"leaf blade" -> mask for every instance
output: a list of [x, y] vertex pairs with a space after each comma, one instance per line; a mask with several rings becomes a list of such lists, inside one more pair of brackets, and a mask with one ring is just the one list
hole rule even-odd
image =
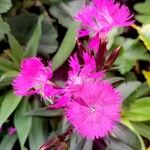
[[0, 13], [4, 13], [8, 11], [11, 7], [12, 5], [11, 0], [0, 0]]
[[22, 61], [24, 51], [23, 50], [21, 46], [15, 38], [11, 33], [8, 33], [7, 36], [8, 36], [8, 40], [10, 45], [12, 54], [14, 57], [16, 62], [19, 63], [20, 63], [21, 59]]
[[25, 57], [31, 56], [35, 56], [37, 52], [40, 40], [42, 33], [42, 22], [44, 19], [44, 15], [41, 15], [38, 20], [37, 24], [33, 32], [33, 33], [30, 38], [27, 44], [26, 48]]
[[12, 149], [14, 145], [17, 140], [17, 135], [16, 134], [14, 135], [5, 135], [3, 139], [0, 144], [0, 149], [3, 150], [12, 150]]
[[8, 92], [8, 93], [4, 98], [2, 104], [1, 102], [0, 111], [0, 125], [2, 125], [7, 119], [16, 108], [20, 102], [22, 98], [23, 97], [21, 97], [14, 95], [12, 91]]
[[61, 44], [58, 51], [54, 57], [53, 57], [52, 61], [52, 65], [53, 71], [54, 71], [60, 67], [70, 55], [73, 50], [76, 43], [75, 37], [76, 35], [77, 23], [75, 22], [71, 24]]
[[32, 122], [32, 118], [27, 116], [24, 116], [24, 113], [28, 110], [30, 109], [30, 105], [27, 99], [23, 99], [21, 105], [20, 103], [20, 107], [17, 110], [15, 114], [14, 121], [15, 126], [17, 130], [17, 133], [19, 140], [21, 148], [23, 150], [25, 142], [27, 138], [28, 137]]

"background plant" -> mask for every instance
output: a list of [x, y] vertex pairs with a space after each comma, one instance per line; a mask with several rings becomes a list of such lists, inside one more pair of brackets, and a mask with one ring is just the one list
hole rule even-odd
[[[40, 56], [46, 61], [50, 58], [52, 61], [53, 71], [55, 71], [54, 81], [59, 84], [63, 84], [65, 80], [65, 74], [58, 77], [57, 74], [64, 70], [68, 70], [68, 66], [67, 59], [76, 48], [76, 42], [75, 38], [78, 25], [72, 18], [81, 5], [82, 1], [80, 0], [73, 1], [53, 0], [52, 1], [46, 0], [25, 0], [21, 1], [17, 0], [0, 0], [0, 50], [0, 125], [3, 125], [3, 130], [0, 134], [0, 149], [6, 150], [17, 149], [26, 149], [37, 150], [48, 139], [50, 139], [66, 131], [65, 120], [62, 120], [62, 111], [49, 110], [45, 109], [49, 102], [40, 101], [40, 97], [36, 96], [24, 97], [19, 97], [13, 94], [11, 83], [14, 78], [18, 73], [20, 67], [20, 63], [23, 58], [33, 56]], [[137, 150], [148, 148], [150, 137], [149, 131], [150, 127], [150, 89], [148, 85], [150, 79], [149, 70], [150, 58], [149, 51], [150, 39], [149, 35], [150, 27], [148, 19], [150, 14], [148, 6], [149, 0], [144, 1], [146, 2], [138, 3], [135, 2], [134, 9], [136, 14], [135, 17], [137, 21], [133, 27], [129, 29], [115, 29], [110, 33], [108, 47], [110, 51], [117, 45], [122, 45], [121, 53], [115, 62], [114, 69], [110, 75], [110, 79], [121, 92], [124, 98], [122, 118], [122, 125], [118, 125], [114, 132], [115, 138], [113, 136], [105, 139], [106, 143], [109, 143], [107, 149], [121, 150], [126, 150], [130, 149]], [[72, 136], [69, 149], [86, 149], [87, 146], [90, 150], [91, 143], [83, 140], [78, 137]], [[17, 129], [17, 133], [13, 135], [9, 136], [6, 129], [12, 126]], [[93, 148], [105, 146], [104, 142], [99, 140], [100, 141], [94, 141]], [[68, 146], [67, 143], [60, 143], [64, 145], [64, 150]]]

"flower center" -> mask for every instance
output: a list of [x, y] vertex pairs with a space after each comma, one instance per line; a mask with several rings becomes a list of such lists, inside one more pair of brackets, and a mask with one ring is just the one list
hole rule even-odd
[[96, 110], [96, 108], [92, 106], [93, 107], [90, 107], [91, 114], [92, 112], [93, 114]]

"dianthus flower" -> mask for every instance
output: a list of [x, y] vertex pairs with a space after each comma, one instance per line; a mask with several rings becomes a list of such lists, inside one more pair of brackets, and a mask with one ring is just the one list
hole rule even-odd
[[39, 58], [35, 57], [31, 57], [31, 58], [24, 59], [21, 64], [21, 71], [18, 76], [14, 79], [13, 84], [12, 83], [15, 93], [18, 95], [24, 96], [33, 94], [38, 93], [42, 94], [42, 96], [46, 96], [51, 94], [50, 93], [54, 92], [54, 90], [52, 90], [52, 87], [53, 83], [48, 80], [51, 79], [52, 75], [52, 71], [51, 64], [47, 65], [49, 66], [47, 67], [46, 68]]
[[98, 82], [100, 81], [91, 81], [88, 83], [84, 84], [82, 92], [79, 92], [77, 96], [72, 97], [70, 101], [67, 105], [65, 109], [65, 111], [67, 118], [71, 124], [75, 127], [76, 131], [82, 135], [84, 137], [90, 139], [100, 138], [105, 137], [108, 133], [112, 131], [113, 128], [119, 120], [120, 118], [120, 114], [121, 98], [119, 94], [108, 82], [104, 81]]
[[63, 107], [65, 107], [70, 100], [71, 97], [77, 95], [79, 94], [77, 93], [83, 92], [81, 91], [85, 89], [82, 89], [85, 83], [92, 81], [96, 79], [100, 81], [104, 76], [104, 72], [100, 71], [97, 72], [96, 70], [96, 66], [95, 59], [94, 57], [87, 53], [83, 52], [83, 56], [82, 60], [83, 62], [81, 65], [77, 56], [77, 54], [75, 54], [72, 56], [70, 58], [69, 62], [70, 66], [70, 70], [68, 74], [68, 79], [64, 88], [62, 91], [64, 92], [64, 95], [55, 103], [54, 108]]
[[89, 48], [95, 50], [96, 52], [99, 46], [100, 36], [106, 36], [107, 33], [114, 27], [120, 27], [132, 25], [133, 21], [132, 19], [133, 15], [131, 15], [128, 8], [124, 5], [122, 5], [116, 2], [115, 4], [114, 0], [92, 0], [92, 1], [89, 5], [85, 5], [77, 14], [75, 18], [81, 23], [82, 28], [79, 33], [79, 36], [84, 36], [89, 35], [91, 36], [91, 40], [89, 44]]
[[102, 79], [104, 77], [104, 73], [99, 71], [97, 73], [96, 68], [95, 58], [89, 54], [84, 52], [83, 53], [83, 64], [80, 64], [78, 59], [77, 54], [72, 55], [69, 62], [70, 64], [70, 68], [71, 68], [69, 72], [69, 75], [67, 84], [66, 89], [72, 91], [76, 91], [76, 92], [81, 90], [82, 86], [85, 83], [83, 82], [88, 82], [90, 80], [98, 79]]

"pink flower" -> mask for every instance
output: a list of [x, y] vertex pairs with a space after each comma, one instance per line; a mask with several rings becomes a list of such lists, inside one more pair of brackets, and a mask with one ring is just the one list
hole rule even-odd
[[82, 90], [82, 86], [83, 86], [85, 82], [89, 82], [89, 80], [99, 79], [100, 81], [104, 76], [104, 72], [98, 71], [97, 73], [96, 68], [95, 58], [89, 54], [84, 52], [83, 53], [83, 64], [80, 64], [78, 59], [77, 54], [75, 54], [71, 57], [69, 62], [70, 64], [70, 68], [71, 68], [69, 72], [69, 77], [67, 82], [66, 89], [67, 93], [71, 92], [75, 92], [80, 91]]
[[67, 81], [65, 86], [63, 90], [62, 88], [62, 93], [61, 97], [56, 100], [54, 106], [51, 107], [56, 108], [64, 107], [70, 102], [70, 98], [73, 96], [78, 95], [78, 93], [82, 92], [82, 90], [85, 90], [81, 88], [85, 85], [83, 84], [85, 84], [96, 79], [100, 81], [104, 76], [104, 72], [100, 71], [97, 72], [96, 70], [96, 66], [95, 59], [94, 57], [87, 53], [83, 52], [83, 56], [82, 60], [84, 62], [80, 64], [78, 59], [77, 54], [75, 54], [72, 56], [71, 56], [69, 61], [70, 65], [70, 70], [68, 74], [68, 81]]
[[49, 108], [53, 108], [51, 109], [55, 108], [54, 109], [66, 107], [66, 105], [70, 102], [70, 98], [64, 95], [62, 96], [61, 97], [56, 99], [54, 104], [52, 106], [51, 104]]
[[82, 136], [89, 139], [101, 138], [106, 136], [109, 132], [111, 132], [117, 121], [118, 122], [120, 118], [120, 116], [121, 98], [119, 94], [108, 82], [104, 81], [98, 82], [100, 81], [91, 81], [91, 82], [84, 84], [82, 92], [78, 93], [78, 95], [74, 96], [70, 102], [68, 103], [66, 108], [65, 109], [66, 115], [69, 121]]
[[8, 130], [8, 134], [10, 135], [14, 135], [16, 132], [16, 128], [12, 127], [9, 127]]
[[52, 75], [52, 71], [51, 64], [47, 67], [46, 68], [39, 58], [33, 57], [25, 59], [24, 59], [21, 64], [21, 71], [18, 76], [14, 79], [13, 84], [12, 84], [16, 94], [19, 95], [26, 96], [24, 95], [29, 95], [37, 93], [39, 93], [44, 96], [45, 96], [45, 92], [48, 92], [45, 90], [45, 86], [50, 89], [52, 89], [52, 82], [49, 81], [49, 79], [51, 79]]
[[101, 35], [105, 36], [113, 27], [119, 27], [128, 26], [132, 24], [134, 22], [130, 19], [132, 19], [133, 15], [131, 15], [128, 8], [124, 5], [120, 5], [119, 3], [115, 3], [114, 0], [92, 0], [92, 2], [88, 5], [84, 6], [77, 14], [75, 18], [81, 23], [82, 29], [79, 34], [81, 33], [81, 35], [79, 35], [79, 37], [89, 35], [89, 33], [92, 38], [89, 44], [89, 48], [91, 49], [95, 49], [97, 51], [99, 44], [99, 40]]

